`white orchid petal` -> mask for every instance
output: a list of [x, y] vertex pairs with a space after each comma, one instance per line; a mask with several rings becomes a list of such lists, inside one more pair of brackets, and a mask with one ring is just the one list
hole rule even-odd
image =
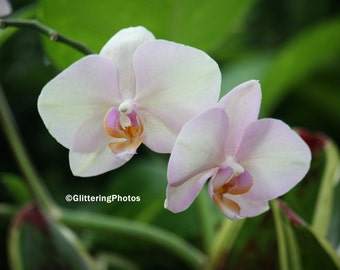
[[219, 101], [218, 106], [224, 109], [229, 117], [230, 123], [230, 129], [231, 131], [226, 148], [231, 156], [236, 152], [239, 145], [244, 131], [248, 125], [257, 120], [260, 108], [261, 100], [261, 90], [260, 85], [256, 80], [252, 80], [241, 84], [236, 87], [229, 92]]
[[134, 98], [135, 92], [136, 84], [132, 61], [134, 53], [139, 46], [144, 43], [155, 39], [152, 33], [143, 27], [139, 26], [137, 27], [131, 27], [123, 29], [118, 32], [105, 44], [100, 53], [100, 55], [104, 56], [115, 64], [118, 68], [119, 86], [122, 91], [121, 94], [121, 98], [122, 100]]
[[201, 173], [197, 175], [180, 185], [175, 187], [168, 185], [167, 190], [167, 196], [165, 204], [165, 208], [175, 213], [177, 213], [186, 210], [190, 206], [201, 190], [207, 180], [215, 171], [211, 170], [210, 171]]
[[144, 124], [146, 136], [143, 143], [152, 150], [159, 153], [170, 153], [178, 134], [172, 130], [168, 128], [164, 121], [155, 115], [145, 110], [140, 110], [140, 114]]
[[95, 176], [115, 169], [121, 166], [131, 159], [134, 154], [128, 153], [123, 157], [119, 158], [114, 155], [108, 147], [104, 147], [104, 148], [97, 152], [89, 153], [82, 153], [70, 151], [69, 156], [70, 165], [72, 173], [76, 176], [87, 177], [91, 176]]
[[237, 154], [237, 159], [247, 170], [253, 178], [253, 186], [244, 196], [253, 200], [269, 200], [277, 197], [285, 193], [295, 186], [306, 174], [310, 168], [311, 153], [309, 148], [296, 132], [290, 129], [290, 127], [281, 121], [272, 119], [263, 119], [255, 122], [246, 129], [240, 148]]
[[[216, 104], [220, 91], [221, 75], [217, 63], [206, 54], [201, 51], [188, 46], [162, 40], [155, 40], [142, 45], [136, 50], [133, 61], [137, 84], [136, 95], [136, 100], [141, 111], [146, 111], [150, 116], [160, 120], [150, 120], [149, 123], [160, 122], [165, 123], [161, 128], [168, 129], [160, 133], [178, 134], [184, 124], [195, 116]], [[150, 146], [154, 151], [163, 152], [163, 144], [168, 144], [167, 149], [171, 149], [172, 138], [162, 137], [155, 132], [152, 126], [150, 128], [146, 122], [145, 129], [150, 130], [149, 135]], [[158, 141], [163, 140], [162, 146], [158, 149], [157, 144], [151, 144], [154, 139]]]
[[107, 110], [113, 105], [118, 105], [120, 101], [115, 98], [119, 95], [119, 90], [117, 85], [116, 68], [107, 60], [100, 56], [91, 55], [83, 58], [72, 65], [49, 82], [43, 89], [38, 100], [38, 109], [43, 121], [51, 134], [57, 141], [67, 148], [82, 152], [94, 151], [100, 148], [106, 143], [107, 137], [104, 130], [102, 121]]
[[169, 160], [168, 171], [168, 176], [169, 184], [173, 186], [180, 184], [201, 173], [217, 167], [223, 162], [225, 158], [223, 146], [225, 142], [225, 135], [228, 131], [228, 117], [222, 109], [218, 108], [214, 108], [207, 111], [185, 124], [176, 141]]
[[229, 218], [234, 219], [238, 219], [242, 218], [253, 217], [261, 214], [269, 210], [269, 204], [267, 200], [261, 201], [263, 200], [252, 200], [241, 195], [232, 195], [228, 194], [224, 196], [237, 204], [240, 208], [240, 212], [236, 215], [231, 214], [226, 208], [224, 214], [229, 213]]

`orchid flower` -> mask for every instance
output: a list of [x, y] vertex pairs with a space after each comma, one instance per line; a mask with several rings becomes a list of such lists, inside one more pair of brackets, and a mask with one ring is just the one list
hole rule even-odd
[[231, 219], [236, 219], [258, 215], [269, 209], [268, 201], [284, 194], [296, 185], [305, 175], [309, 169], [311, 157], [310, 149], [303, 140], [287, 125], [281, 121], [274, 119], [258, 119], [261, 100], [261, 90], [258, 81], [248, 81], [238, 86], [224, 96], [217, 105], [191, 120], [185, 124], [176, 141], [169, 160], [167, 198], [165, 202], [165, 207], [175, 213], [180, 212], [188, 208], [209, 178], [208, 190], [212, 199], [224, 214]]
[[81, 176], [94, 176], [119, 167], [132, 158], [139, 146], [143, 143], [153, 151], [161, 153], [169, 153], [182, 126], [190, 119], [216, 104], [219, 96], [221, 77], [218, 64], [206, 54], [198, 49], [168, 41], [155, 39], [152, 33], [143, 27], [130, 27], [122, 30], [112, 37], [102, 49], [98, 55], [89, 55], [77, 61], [54, 78], [43, 89], [38, 100], [38, 109], [43, 121], [51, 134], [58, 142], [70, 150], [69, 154], [70, 166], [74, 175]]

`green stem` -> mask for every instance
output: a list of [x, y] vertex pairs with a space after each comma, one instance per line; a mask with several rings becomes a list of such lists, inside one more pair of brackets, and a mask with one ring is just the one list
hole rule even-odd
[[53, 212], [57, 211], [55, 206], [47, 190], [40, 179], [32, 164], [21, 139], [12, 114], [4, 94], [1, 84], [0, 85], [0, 122], [6, 137], [21, 171], [28, 184], [30, 190], [33, 196], [38, 202], [40, 205]]
[[139, 270], [140, 268], [132, 262], [125, 258], [119, 255], [106, 253], [100, 253], [96, 258], [98, 269], [111, 269], [109, 268], [111, 265], [111, 268], [116, 269], [135, 270]]
[[12, 27], [21, 28], [29, 28], [39, 32], [49, 37], [50, 40], [54, 42], [60, 42], [66, 44], [71, 47], [79, 51], [84, 54], [91, 54], [95, 53], [91, 50], [85, 45], [67, 37], [59, 33], [55, 30], [44, 25], [38, 21], [37, 20], [15, 19], [9, 18], [7, 19], [1, 19], [0, 22], [0, 28]]
[[235, 242], [240, 231], [245, 221], [244, 219], [233, 221], [225, 218], [222, 223], [219, 230], [216, 234], [211, 246], [209, 254], [210, 262], [208, 269], [216, 269], [222, 260], [224, 256], [228, 255], [231, 251], [232, 247]]
[[277, 238], [278, 247], [279, 259], [279, 269], [284, 270], [289, 270], [289, 266], [287, 250], [287, 245], [285, 237], [284, 228], [284, 227], [281, 216], [279, 206], [277, 201], [274, 200], [270, 202], [271, 208], [273, 212]]
[[209, 191], [205, 190], [199, 193], [197, 200], [197, 210], [200, 226], [204, 249], [207, 253], [208, 252], [211, 246], [213, 240], [214, 234], [214, 227], [215, 223], [210, 211], [211, 201], [210, 197], [207, 195]]
[[130, 237], [138, 238], [161, 246], [181, 258], [194, 269], [205, 269], [206, 261], [206, 256], [199, 250], [173, 233], [140, 222], [111, 217], [93, 213], [87, 212], [82, 213], [78, 211], [63, 210], [60, 214], [59, 221], [63, 223], [67, 226], [73, 229], [85, 229], [90, 230], [99, 234], [110, 235], [124, 235]]
[[333, 206], [334, 196], [335, 195], [334, 191], [339, 180], [339, 173], [340, 169], [339, 160], [340, 162], [339, 153], [337, 147], [332, 140], [329, 139], [326, 143], [323, 150], [325, 155], [325, 167], [321, 179], [315, 208], [313, 216], [312, 225], [313, 229], [319, 233], [326, 238], [332, 217]]

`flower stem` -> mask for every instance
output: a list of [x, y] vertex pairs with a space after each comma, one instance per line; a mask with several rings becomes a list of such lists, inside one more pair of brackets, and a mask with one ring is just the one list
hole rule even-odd
[[210, 197], [207, 195], [209, 191], [205, 190], [203, 191], [205, 192], [200, 192], [200, 193], [197, 198], [197, 211], [200, 225], [202, 238], [204, 249], [207, 253], [209, 251], [213, 241], [214, 234], [215, 220], [212, 218], [211, 211], [210, 207], [211, 205]]
[[208, 269], [219, 269], [220, 264], [224, 261], [225, 258], [229, 253], [232, 247], [235, 242], [238, 235], [245, 221], [244, 219], [234, 221], [228, 220], [230, 219], [225, 218], [220, 226], [220, 228], [216, 234], [209, 253], [210, 263]]
[[63, 210], [60, 214], [59, 221], [73, 229], [85, 229], [90, 230], [99, 234], [112, 235], [124, 235], [128, 237], [132, 237], [151, 242], [165, 248], [182, 259], [194, 269], [205, 269], [206, 261], [206, 256], [201, 251], [173, 233], [140, 222], [128, 220], [87, 212], [72, 211], [68, 210]]
[[77, 50], [86, 55], [91, 54], [95, 53], [91, 50], [85, 45], [67, 37], [59, 33], [55, 30], [44, 25], [38, 21], [36, 20], [16, 19], [10, 18], [6, 18], [8, 19], [0, 19], [0, 28], [12, 27], [21, 28], [29, 28], [39, 32], [49, 37], [50, 40], [54, 42], [60, 42], [66, 44], [71, 47]]
[[47, 190], [43, 185], [29, 158], [19, 134], [18, 130], [16, 126], [15, 121], [4, 94], [1, 84], [0, 85], [0, 122], [6, 137], [21, 171], [28, 184], [28, 186], [34, 198], [45, 208], [53, 212], [57, 211], [56, 207], [49, 194]]

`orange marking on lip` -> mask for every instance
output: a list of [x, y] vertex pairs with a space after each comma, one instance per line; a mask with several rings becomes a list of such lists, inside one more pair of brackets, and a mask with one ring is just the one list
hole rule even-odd
[[[143, 123], [140, 117], [134, 112], [124, 115], [124, 117], [128, 117], [130, 121], [130, 125], [124, 126], [121, 124], [119, 115], [116, 114], [120, 114], [116, 109], [112, 109], [116, 111], [111, 112], [111, 110], [105, 115], [104, 120], [104, 128], [106, 132], [110, 137], [115, 138], [121, 140], [110, 142], [109, 147], [113, 153], [117, 154], [121, 153], [125, 151], [130, 151], [138, 148], [143, 141], [144, 141], [145, 137], [143, 133], [144, 129]], [[110, 123], [108, 125], [108, 117], [112, 118]], [[108, 114], [114, 113], [114, 117]]]

